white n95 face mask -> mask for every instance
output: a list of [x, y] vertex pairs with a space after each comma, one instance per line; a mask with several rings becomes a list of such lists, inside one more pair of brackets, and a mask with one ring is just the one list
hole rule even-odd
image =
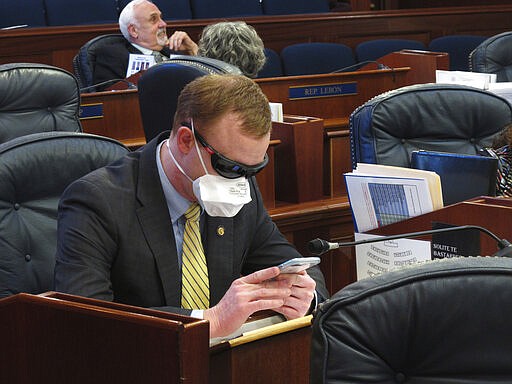
[[206, 174], [193, 181], [193, 188], [194, 194], [198, 200], [199, 204], [204, 208], [208, 215], [220, 217], [233, 217], [241, 210], [243, 206], [251, 201], [250, 190], [250, 185], [248, 181], [244, 176], [236, 179], [228, 179], [221, 176]]
[[252, 200], [250, 193], [250, 185], [247, 179], [244, 177], [233, 179], [228, 179], [221, 176], [208, 174], [197, 145], [197, 140], [195, 144], [197, 152], [204, 170], [206, 174], [194, 180], [189, 177], [175, 159], [171, 151], [167, 140], [166, 144], [170, 156], [176, 166], [184, 176], [188, 178], [193, 184], [193, 192], [202, 208], [211, 216], [222, 217], [233, 217], [241, 210], [243, 206]]

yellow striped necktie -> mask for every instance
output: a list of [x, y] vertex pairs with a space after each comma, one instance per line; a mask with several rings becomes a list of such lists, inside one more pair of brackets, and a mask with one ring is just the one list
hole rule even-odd
[[181, 307], [191, 309], [205, 309], [209, 308], [209, 285], [207, 265], [202, 244], [199, 224], [200, 210], [200, 206], [196, 203], [192, 203], [185, 213], [186, 222], [184, 231], [182, 261], [182, 292]]

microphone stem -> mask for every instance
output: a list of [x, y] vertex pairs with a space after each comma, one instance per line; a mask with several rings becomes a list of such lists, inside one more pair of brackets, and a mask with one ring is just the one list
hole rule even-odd
[[472, 225], [466, 225], [449, 228], [442, 228], [424, 231], [401, 234], [388, 236], [384, 239], [380, 238], [375, 238], [343, 243], [339, 246], [353, 246], [377, 242], [405, 238], [410, 238], [423, 236], [427, 235], [431, 235], [437, 233], [441, 233], [454, 231], [474, 229], [479, 230], [484, 232], [490, 236], [497, 241], [500, 248], [502, 249], [508, 245], [504, 244], [503, 240], [499, 238], [487, 229], [483, 227]]

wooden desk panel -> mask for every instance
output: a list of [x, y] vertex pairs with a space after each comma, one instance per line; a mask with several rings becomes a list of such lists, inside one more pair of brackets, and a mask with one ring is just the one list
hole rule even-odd
[[84, 132], [105, 136], [117, 139], [132, 147], [137, 147], [145, 144], [144, 134], [138, 98], [138, 94], [137, 90], [126, 90], [122, 91], [112, 91], [83, 94], [81, 96], [81, 105], [82, 109], [93, 106], [99, 106], [103, 112], [92, 118], [81, 119], [82, 128]]
[[[455, 225], [474, 225], [481, 226], [489, 230], [499, 237], [512, 241], [512, 227], [510, 224], [512, 221], [512, 199], [498, 198], [482, 197], [451, 205], [446, 207], [426, 214], [385, 226], [369, 232], [384, 235], [388, 235], [428, 230], [432, 229], [432, 222], [440, 222]], [[496, 241], [482, 233], [481, 236], [481, 255], [493, 255], [497, 250], [497, 246]]]
[[[278, 102], [283, 104], [283, 110], [285, 114], [308, 116], [323, 118], [328, 126], [332, 125], [328, 121], [349, 116], [354, 109], [377, 94], [409, 84], [406, 79], [407, 74], [411, 68], [397, 68], [393, 70], [374, 70], [339, 73], [296, 76], [289, 76], [274, 78], [255, 79], [271, 103]], [[310, 96], [302, 98], [292, 99], [289, 93], [295, 88], [310, 87], [314, 91], [314, 87], [347, 85], [355, 83], [356, 93], [346, 93], [333, 96]]]
[[311, 316], [284, 323], [280, 323], [266, 329], [262, 329], [251, 332], [252, 335], [243, 336], [212, 347], [210, 351], [210, 384], [236, 384], [280, 383], [309, 384], [309, 379], [311, 328]]
[[148, 309], [60, 294], [39, 295], [19, 294], [0, 300], [0, 338], [2, 342], [2, 351], [0, 355], [0, 382], [5, 383], [108, 383], [119, 382], [184, 383], [207, 383], [209, 363], [209, 327], [207, 321]]

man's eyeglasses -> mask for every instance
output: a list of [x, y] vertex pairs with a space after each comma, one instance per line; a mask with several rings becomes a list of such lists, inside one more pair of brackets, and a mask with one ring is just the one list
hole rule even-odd
[[[269, 160], [266, 152], [262, 162], [256, 165], [250, 166], [237, 162], [226, 157], [217, 151], [194, 129], [194, 134], [199, 142], [211, 156], [211, 162], [212, 166], [218, 174], [226, 178], [233, 179], [243, 176], [248, 178], [258, 173], [267, 165]], [[182, 125], [191, 128], [191, 124], [187, 123], [182, 123]]]

